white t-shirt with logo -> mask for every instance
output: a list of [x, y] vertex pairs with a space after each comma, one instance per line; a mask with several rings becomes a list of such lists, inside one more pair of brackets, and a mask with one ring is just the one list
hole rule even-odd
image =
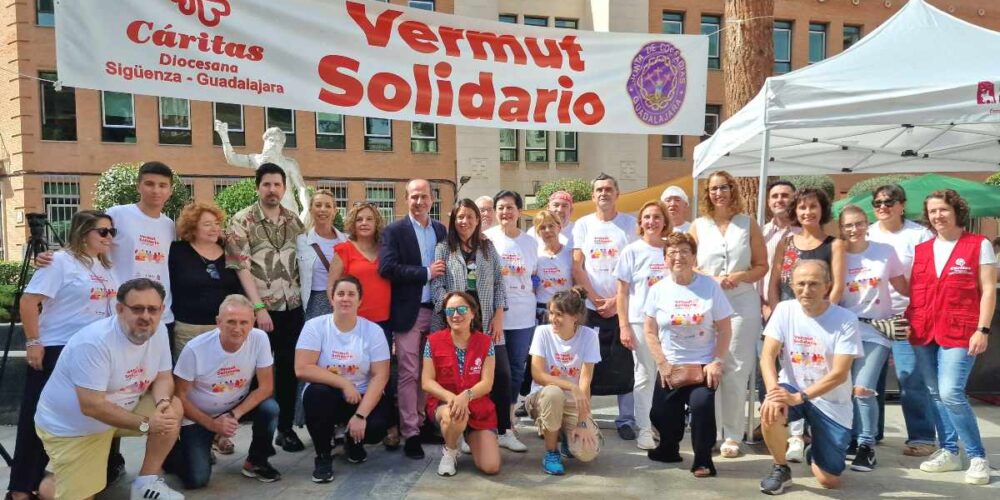
[[[582, 368], [586, 362], [595, 364], [601, 361], [600, 346], [597, 331], [589, 327], [579, 326], [575, 335], [570, 340], [564, 340], [556, 334], [551, 325], [540, 325], [535, 330], [529, 352], [530, 356], [537, 356], [544, 359], [549, 375], [560, 378], [578, 386]], [[543, 388], [536, 382], [532, 382], [531, 394]]]
[[[617, 279], [614, 272], [619, 256], [626, 246], [637, 239], [637, 223], [635, 217], [621, 212], [613, 219], [607, 222], [599, 220], [596, 214], [589, 214], [575, 222], [573, 240], [574, 248], [583, 252], [584, 268], [594, 291], [601, 297], [614, 297], [617, 290]], [[587, 307], [592, 310], [596, 310], [594, 303], [588, 298]]]
[[[629, 323], [643, 323], [645, 315], [645, 306], [650, 289], [666, 276], [667, 272], [664, 260], [664, 249], [655, 247], [642, 240], [638, 240], [626, 246], [619, 257], [614, 274], [617, 279], [628, 284], [629, 299], [628, 318]], [[634, 332], [638, 335], [642, 332]]]
[[100, 433], [110, 429], [109, 425], [82, 414], [76, 391], [77, 387], [106, 393], [107, 400], [128, 411], [134, 409], [140, 398], [149, 388], [159, 373], [171, 371], [171, 358], [166, 328], [161, 321], [153, 336], [141, 345], [134, 344], [126, 336], [117, 314], [92, 323], [73, 335], [63, 350], [53, 373], [42, 392], [35, 417], [36, 424], [51, 434], [62, 437], [82, 436]]
[[44, 296], [42, 312], [39, 319], [39, 338], [44, 346], [54, 346], [65, 345], [72, 336], [85, 326], [97, 320], [108, 317], [113, 314], [116, 301], [117, 283], [110, 269], [105, 268], [96, 257], [89, 266], [66, 251], [54, 252], [52, 263], [48, 266], [37, 269], [26, 287], [25, 292]]
[[136, 204], [111, 206], [106, 212], [113, 220], [118, 232], [113, 241], [111, 252], [114, 275], [119, 285], [134, 278], [148, 278], [163, 284], [166, 294], [161, 322], [168, 325], [174, 321], [170, 288], [168, 261], [169, 247], [176, 238], [175, 222], [162, 213], [157, 219], [144, 214]]
[[695, 272], [693, 281], [687, 285], [678, 285], [669, 276], [651, 288], [645, 306], [644, 315], [656, 319], [661, 347], [669, 363], [674, 364], [707, 364], [713, 360], [717, 337], [715, 322], [732, 316], [734, 312], [721, 286], [715, 280]]
[[390, 351], [382, 329], [375, 323], [363, 318], [359, 317], [353, 331], [341, 332], [335, 325], [332, 313], [311, 319], [305, 323], [295, 349], [300, 349], [319, 352], [318, 366], [343, 377], [350, 381], [360, 393], [365, 393], [370, 376], [370, 363], [388, 360], [390, 356]]
[[[950, 241], [939, 238], [935, 238], [933, 244], [935, 267], [937, 276], [941, 277], [943, 271], [950, 257], [952, 252], [957, 245], [958, 239]], [[987, 239], [983, 239], [981, 242], [979, 262], [979, 266], [990, 265], [994, 265], [997, 261], [996, 256], [993, 252], [991, 242]], [[972, 267], [964, 259], [958, 258], [954, 264], [958, 267]]]
[[485, 231], [484, 236], [492, 242], [501, 260], [501, 272], [507, 296], [507, 310], [504, 314], [504, 330], [529, 328], [535, 326], [535, 316], [536, 300], [531, 277], [536, 271], [538, 255], [538, 244], [533, 238], [522, 232], [515, 238], [508, 237], [501, 226], [495, 226]]
[[[180, 355], [174, 370], [174, 376], [192, 383], [187, 394], [187, 400], [204, 413], [214, 417], [231, 410], [239, 404], [250, 392], [250, 386], [257, 369], [272, 366], [273, 362], [270, 344], [266, 333], [256, 328], [252, 329], [241, 347], [235, 352], [230, 353], [224, 350], [220, 339], [220, 329], [216, 329], [199, 336], [187, 343]], [[188, 425], [195, 422], [185, 418], [182, 425]]]
[[536, 274], [540, 280], [535, 292], [537, 303], [547, 304], [555, 293], [572, 288], [573, 284], [572, 275], [572, 248], [565, 244], [557, 255], [550, 255], [544, 247], [540, 247], [538, 257]]
[[[905, 277], [909, 280], [912, 270], [915, 249], [916, 245], [933, 238], [933, 234], [925, 227], [913, 221], [905, 220], [901, 229], [894, 234], [883, 230], [879, 223], [873, 224], [868, 228], [867, 239], [871, 242], [876, 242], [888, 244], [894, 248], [903, 267]], [[893, 315], [900, 315], [904, 313], [909, 303], [909, 298], [898, 293], [890, 286], [892, 293]]]
[[[840, 305], [854, 313], [860, 318], [877, 319], [887, 319], [893, 316], [889, 279], [904, 275], [903, 266], [892, 247], [886, 244], [870, 241], [864, 252], [846, 254], [846, 282]], [[889, 347], [892, 342], [868, 323], [858, 322], [863, 342], [870, 342]]]
[[[864, 353], [856, 315], [843, 307], [831, 304], [825, 312], [816, 318], [809, 317], [796, 300], [788, 300], [777, 304], [763, 334], [781, 342], [779, 382], [790, 385], [801, 391], [807, 389], [832, 371], [834, 355], [847, 355], [857, 358], [863, 357]], [[843, 383], [819, 397], [813, 397], [809, 400], [821, 411], [846, 429], [851, 429], [853, 421], [852, 390], [852, 381], [849, 375]]]

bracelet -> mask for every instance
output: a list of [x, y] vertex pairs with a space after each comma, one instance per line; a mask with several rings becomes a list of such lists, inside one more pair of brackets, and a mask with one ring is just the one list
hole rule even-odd
[[173, 396], [172, 396], [168, 398], [162, 398], [156, 401], [155, 405], [154, 406], [158, 408], [162, 402], [172, 403], [173, 399]]
[[32, 339], [27, 339], [25, 342], [25, 346], [26, 348], [31, 347], [42, 346], [42, 342], [37, 338], [30, 338]]
[[266, 309], [266, 305], [262, 302], [258, 302], [253, 305], [254, 311], [255, 312]]
[[363, 421], [366, 420], [366, 416], [359, 413], [355, 413], [353, 416]]

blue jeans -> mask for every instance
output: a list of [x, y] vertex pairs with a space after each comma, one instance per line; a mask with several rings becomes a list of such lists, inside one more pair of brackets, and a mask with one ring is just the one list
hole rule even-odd
[[868, 396], [854, 396], [854, 421], [852, 436], [856, 438], [859, 445], [874, 446], [880, 412], [877, 402], [877, 388], [879, 376], [891, 350], [887, 347], [873, 342], [863, 342], [864, 357], [855, 360], [852, 367], [852, 373], [853, 387], [866, 389], [873, 392]]
[[[185, 489], [194, 489], [206, 487], [212, 474], [211, 456], [212, 444], [216, 434], [195, 423], [181, 427], [179, 440], [174, 446], [164, 463], [164, 469], [177, 475], [181, 480]], [[252, 420], [252, 439], [247, 460], [254, 464], [260, 464], [276, 453], [272, 444], [279, 414], [279, 407], [274, 399], [269, 398], [260, 403], [257, 407], [242, 417], [241, 421]]]
[[[812, 435], [811, 457], [814, 462], [820, 469], [830, 474], [840, 476], [846, 467], [845, 461], [847, 448], [851, 437], [851, 430], [844, 427], [820, 410], [811, 402], [806, 402], [800, 405], [788, 407], [787, 422], [803, 420], [809, 425]], [[780, 385], [791, 393], [799, 392], [797, 388], [787, 384]]]
[[907, 432], [907, 445], [933, 445], [937, 444], [936, 431], [942, 429], [942, 423], [936, 412], [926, 410], [931, 406], [931, 398], [921, 372], [917, 368], [917, 364], [913, 346], [906, 340], [898, 340], [892, 342], [892, 352], [897, 378], [899, 382], [901, 406]]
[[511, 389], [511, 404], [516, 403], [518, 395], [525, 377], [528, 355], [534, 332], [536, 327], [530, 327], [519, 329], [505, 329], [504, 332], [507, 353], [510, 366]]
[[943, 430], [939, 433], [940, 447], [955, 454], [959, 453], [958, 440], [964, 443], [968, 458], [981, 458], [986, 456], [976, 417], [965, 394], [965, 389], [969, 375], [974, 364], [975, 357], [969, 355], [967, 348], [945, 348], [933, 343], [925, 346], [914, 346], [918, 369], [921, 371], [937, 413], [943, 425]]

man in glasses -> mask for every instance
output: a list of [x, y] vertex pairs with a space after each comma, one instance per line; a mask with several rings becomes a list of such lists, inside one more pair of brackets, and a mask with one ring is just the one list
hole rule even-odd
[[107, 483], [105, 466], [114, 437], [131, 436], [147, 438], [143, 463], [131, 488], [131, 498], [184, 499], [183, 495], [168, 487], [159, 476], [163, 462], [177, 440], [183, 412], [181, 401], [173, 398], [174, 391], [169, 345], [166, 330], [161, 321], [166, 293], [162, 284], [147, 278], [136, 278], [123, 283], [117, 290], [116, 314], [90, 324], [73, 335], [61, 354], [62, 362], [58, 363], [40, 398], [35, 419], [37, 431], [50, 458], [50, 467], [54, 474], [43, 481], [38, 490], [44, 498], [89, 498], [103, 490]]
[[[899, 384], [902, 410], [907, 430], [907, 441], [902, 453], [908, 456], [928, 456], [936, 450], [936, 424], [933, 411], [925, 411], [931, 407], [930, 394], [920, 372], [916, 367], [915, 353], [908, 339], [892, 340], [892, 355]], [[872, 203], [877, 223], [869, 226], [867, 237], [869, 241], [885, 243], [893, 247], [903, 267], [905, 277], [909, 280], [913, 264], [915, 246], [934, 237], [926, 227], [905, 218], [906, 193], [904, 189], [894, 183], [877, 187], [873, 192]], [[909, 303], [909, 298], [900, 294], [893, 289], [891, 295], [893, 315], [897, 318], [901, 318]], [[878, 385], [880, 415], [884, 414], [884, 396], [885, 374], [884, 369]], [[881, 421], [878, 429], [881, 436], [883, 426]]]
[[493, 199], [486, 195], [478, 197], [475, 201], [475, 203], [479, 209], [481, 220], [481, 231], [484, 232], [495, 224], [495, 215]]

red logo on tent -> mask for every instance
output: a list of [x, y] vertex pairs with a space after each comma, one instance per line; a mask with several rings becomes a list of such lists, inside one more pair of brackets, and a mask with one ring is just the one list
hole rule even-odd
[[188, 16], [196, 14], [202, 24], [208, 27], [214, 27], [218, 25], [223, 17], [228, 16], [231, 12], [231, 8], [228, 0], [169, 0], [177, 4], [181, 13]]
[[979, 105], [992, 104], [996, 104], [997, 100], [995, 92], [995, 86], [993, 82], [987, 81], [982, 81], [978, 83], [977, 102]]

